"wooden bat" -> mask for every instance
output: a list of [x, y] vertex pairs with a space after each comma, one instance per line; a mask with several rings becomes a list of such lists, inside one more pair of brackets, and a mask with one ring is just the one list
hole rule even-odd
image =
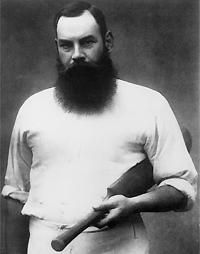
[[[107, 194], [106, 199], [114, 195], [119, 195], [119, 194], [123, 195], [127, 197], [133, 197], [144, 193], [155, 184], [153, 178], [153, 170], [150, 160], [146, 159], [131, 168], [126, 172], [117, 180], [109, 187], [107, 189]], [[104, 213], [101, 211], [93, 211], [89, 214], [84, 218], [83, 218], [76, 224], [68, 230], [60, 235], [51, 242], [52, 248], [57, 251], [61, 251], [77, 236], [83, 231], [90, 226], [95, 224], [99, 220], [103, 217]], [[190, 152], [192, 145], [192, 138], [190, 133], [188, 129], [183, 126], [181, 129], [183, 136], [188, 152]]]
[[[127, 197], [133, 197], [145, 193], [151, 187], [155, 184], [153, 178], [153, 169], [151, 164], [149, 160], [145, 159], [131, 168], [127, 171], [109, 187], [107, 189], [107, 194], [106, 198], [116, 195], [123, 195]], [[53, 249], [57, 251], [61, 251], [77, 236], [83, 231], [90, 226], [93, 225], [104, 216], [104, 212], [100, 211], [92, 211], [86, 216], [68, 230], [60, 235], [56, 238], [52, 240], [51, 245]]]

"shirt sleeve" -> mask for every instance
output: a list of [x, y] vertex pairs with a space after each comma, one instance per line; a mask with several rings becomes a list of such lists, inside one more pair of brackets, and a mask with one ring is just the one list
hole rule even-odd
[[174, 114], [165, 98], [161, 96], [161, 100], [159, 102], [157, 107], [154, 121], [155, 125], [151, 134], [147, 138], [146, 142], [145, 149], [150, 160], [153, 166], [154, 179], [158, 187], [165, 185], [169, 185], [172, 186], [183, 193], [187, 198], [187, 205], [181, 210], [189, 210], [193, 205], [194, 201], [196, 197], [197, 181], [197, 173], [195, 169], [194, 165], [185, 145], [183, 137], [179, 126]]
[[27, 133], [23, 128], [23, 122], [25, 119], [20, 110], [19, 112], [12, 132], [10, 143], [6, 175], [5, 176], [5, 184], [2, 190], [2, 195], [5, 197], [10, 197], [20, 201], [20, 202], [25, 203], [27, 199], [30, 186], [29, 178], [32, 159], [32, 154], [31, 150], [28, 146], [26, 141], [26, 137]]

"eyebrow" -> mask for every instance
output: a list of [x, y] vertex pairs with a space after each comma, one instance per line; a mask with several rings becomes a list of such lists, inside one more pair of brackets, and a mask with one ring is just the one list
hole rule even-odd
[[89, 36], [84, 37], [80, 39], [80, 43], [81, 41], [90, 40], [97, 40], [93, 35], [89, 35]]
[[[94, 41], [98, 40], [92, 35], [87, 35], [89, 36], [86, 36], [82, 38], [79, 39], [80, 42], [84, 42], [86, 40], [96, 40]], [[58, 39], [58, 42], [62, 44], [67, 43], [71, 43], [72, 41], [73, 40], [63, 39]]]
[[58, 40], [59, 44], [71, 43], [71, 40], [63, 39], [58, 39], [57, 42]]

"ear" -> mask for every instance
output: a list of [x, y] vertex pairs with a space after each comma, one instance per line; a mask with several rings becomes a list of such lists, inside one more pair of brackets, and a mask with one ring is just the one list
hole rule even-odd
[[58, 39], [56, 37], [54, 40], [56, 48], [57, 53], [59, 53], [58, 50]]
[[57, 48], [58, 46], [58, 39], [56, 38], [54, 39], [56, 46]]
[[109, 53], [111, 52], [114, 44], [114, 39], [111, 31], [107, 31], [105, 35], [105, 46]]

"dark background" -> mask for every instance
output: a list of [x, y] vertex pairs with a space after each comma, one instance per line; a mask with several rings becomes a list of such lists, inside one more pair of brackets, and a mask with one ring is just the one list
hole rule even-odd
[[[199, 120], [198, 55], [198, 14], [198, 1], [192, 0], [103, 0], [90, 1], [102, 9], [106, 15], [108, 24], [113, 32], [115, 39], [115, 46], [113, 52], [113, 58], [120, 71], [121, 78], [132, 82], [150, 87], [162, 93], [168, 100], [173, 109], [180, 124], [189, 128], [193, 138], [193, 144], [191, 155], [197, 169], [199, 164], [199, 134]], [[2, 0], [1, 5], [1, 135], [1, 186], [3, 185], [10, 135], [18, 109], [27, 97], [36, 92], [53, 85], [55, 78], [55, 58], [56, 54], [54, 42], [54, 33], [52, 24], [53, 14], [68, 1], [60, 0]], [[199, 196], [193, 210], [186, 213], [147, 213], [143, 215], [149, 235], [151, 247], [151, 254], [197, 254], [199, 249], [198, 214]], [[14, 247], [19, 245], [12, 235], [24, 238], [24, 227], [22, 222], [15, 228], [9, 229], [6, 221], [11, 220], [14, 227], [15, 222], [7, 212], [6, 202], [2, 198], [1, 205], [1, 253], [22, 254], [22, 252], [14, 252]], [[5, 252], [7, 246], [10, 251]], [[7, 230], [7, 238], [5, 233]]]

